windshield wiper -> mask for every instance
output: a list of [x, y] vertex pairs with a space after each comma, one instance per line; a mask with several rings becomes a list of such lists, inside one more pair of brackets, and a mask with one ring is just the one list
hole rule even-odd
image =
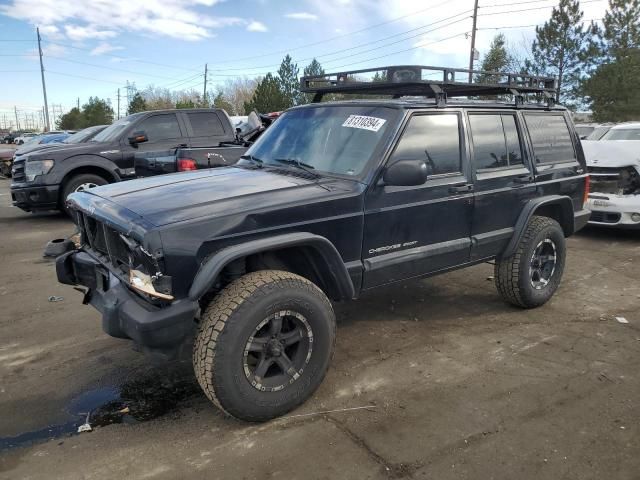
[[314, 166], [303, 162], [298, 159], [280, 158], [276, 158], [275, 161], [281, 163], [293, 166], [306, 172], [307, 173], [317, 177], [321, 176], [318, 173], [311, 171], [316, 169]]
[[264, 161], [252, 155], [243, 155], [239, 158], [250, 160], [256, 164], [259, 168], [263, 168]]

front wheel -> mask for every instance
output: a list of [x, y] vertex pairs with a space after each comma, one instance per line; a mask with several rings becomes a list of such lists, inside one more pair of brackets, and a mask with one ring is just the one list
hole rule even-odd
[[195, 373], [199, 383], [208, 398], [227, 414], [248, 421], [265, 421], [282, 415], [303, 403], [313, 393], [323, 380], [333, 354], [336, 327], [333, 309], [328, 299], [317, 286], [303, 277], [285, 271], [267, 270], [247, 274], [227, 286], [204, 311], [194, 345], [193, 360]]
[[496, 261], [495, 268], [495, 281], [497, 289], [503, 298], [511, 304], [525, 308], [533, 308], [544, 304], [551, 298], [559, 286], [564, 269], [566, 257], [566, 242], [562, 228], [557, 221], [548, 217], [533, 216], [528, 225], [513, 255]]
[[66, 206], [66, 198], [72, 193], [85, 191], [98, 186], [106, 185], [109, 182], [104, 178], [98, 175], [91, 173], [84, 174], [79, 174], [72, 177], [65, 182], [60, 200], [60, 208], [68, 214], [70, 214]]

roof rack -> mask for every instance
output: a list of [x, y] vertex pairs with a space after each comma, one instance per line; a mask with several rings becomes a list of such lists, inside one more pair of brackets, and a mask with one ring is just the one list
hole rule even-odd
[[[412, 65], [400, 65], [341, 72], [301, 77], [301, 92], [314, 93], [313, 102], [320, 102], [325, 94], [336, 93], [348, 93], [366, 95], [390, 95], [394, 98], [405, 96], [421, 96], [435, 99], [438, 106], [445, 105], [448, 97], [488, 96], [493, 95], [513, 95], [517, 106], [524, 104], [524, 94], [537, 94], [545, 98], [549, 107], [553, 106], [557, 85], [556, 78], [514, 73], [492, 72], [455, 68]], [[481, 83], [472, 80], [475, 74], [486, 80]]]

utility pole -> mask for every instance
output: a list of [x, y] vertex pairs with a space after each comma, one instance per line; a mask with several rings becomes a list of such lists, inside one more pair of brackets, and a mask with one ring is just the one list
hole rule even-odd
[[46, 89], [44, 72], [43, 61], [43, 53], [41, 47], [41, 38], [39, 32], [39, 28], [37, 28], [37, 38], [38, 44], [41, 73], [43, 91], [44, 99], [45, 113], [46, 111], [45, 120], [46, 124], [45, 127], [45, 131], [50, 131], [50, 126], [48, 112], [48, 106]]
[[117, 91], [117, 119], [120, 119], [120, 88], [118, 88]]
[[203, 101], [203, 102], [205, 106], [208, 106], [207, 97], [207, 78], [208, 68], [208, 64], [205, 64], [204, 79]]
[[77, 101], [77, 109], [80, 110], [80, 100], [78, 96]]
[[[471, 46], [469, 64], [469, 70], [473, 70], [474, 62], [475, 50], [476, 28], [477, 22], [478, 0], [475, 0], [474, 5], [473, 21], [473, 25], [471, 35]], [[469, 83], [471, 83], [473, 78], [473, 74], [469, 71]]]
[[16, 130], [20, 130], [18, 118], [17, 108], [18, 107], [14, 106], [15, 115], [16, 123]]

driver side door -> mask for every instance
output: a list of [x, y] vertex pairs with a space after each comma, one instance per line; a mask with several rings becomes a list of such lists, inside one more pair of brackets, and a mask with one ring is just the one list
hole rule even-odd
[[365, 201], [365, 217], [363, 251], [364, 276], [363, 289], [370, 288], [442, 270], [468, 262], [470, 257], [472, 216], [473, 212], [473, 189], [465, 139], [462, 112], [454, 110], [414, 114], [410, 117], [398, 142], [387, 163], [387, 167], [400, 160], [424, 160], [428, 168], [428, 178], [424, 184], [415, 186], [403, 186], [385, 185], [381, 182], [371, 186]]

